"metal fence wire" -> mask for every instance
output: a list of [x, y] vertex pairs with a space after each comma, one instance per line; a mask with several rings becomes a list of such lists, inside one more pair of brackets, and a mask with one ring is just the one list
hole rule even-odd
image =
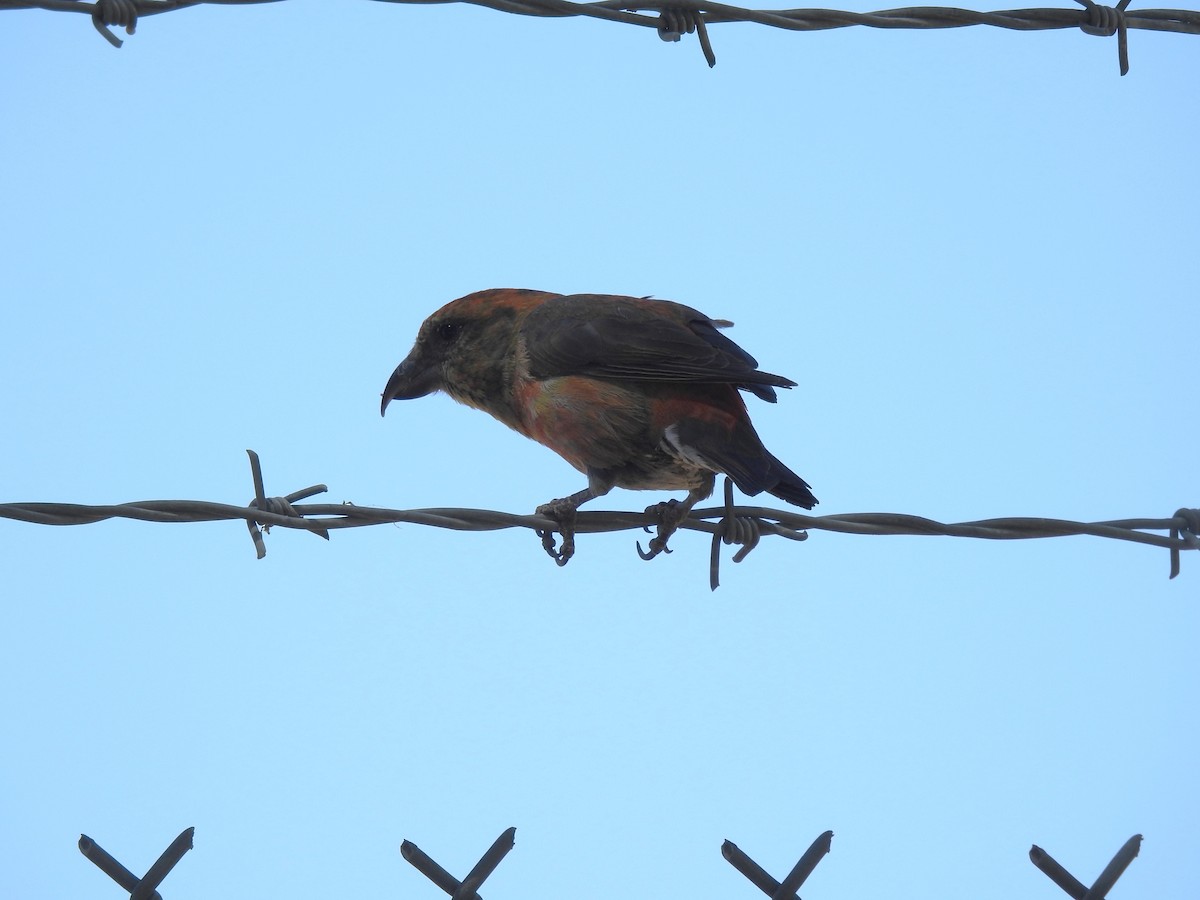
[[[1116, 36], [1121, 75], [1128, 73], [1128, 30], [1138, 29], [1200, 35], [1200, 11], [1173, 9], [1127, 10], [1131, 0], [1121, 0], [1114, 8], [1088, 0], [1075, 0], [1082, 8], [1020, 9], [982, 12], [950, 7], [908, 7], [864, 13], [823, 9], [762, 10], [696, 0], [604, 0], [579, 4], [569, 0], [377, 0], [392, 3], [464, 2], [508, 13], [545, 17], [589, 17], [654, 29], [663, 41], [679, 41], [684, 34], [695, 33], [710, 68], [716, 61], [707, 26], [734, 22], [751, 23], [793, 31], [814, 31], [856, 26], [886, 29], [942, 29], [984, 25], [1020, 31], [1078, 28], [1086, 34], [1105, 37]], [[87, 14], [98, 32], [115, 47], [123, 45], [109, 26], [121, 27], [132, 36], [139, 18], [203, 4], [239, 5], [282, 1], [279, 0], [37, 0], [0, 0], [0, 9], [40, 9]]]
[[[461, 882], [412, 842], [404, 839], [399, 850], [403, 858], [454, 900], [481, 900], [478, 891], [515, 845], [515, 827], [509, 827], [498, 837]], [[80, 836], [78, 846], [83, 855], [120, 885], [135, 900], [163, 900], [157, 888], [171, 870], [193, 846], [194, 828], [187, 828], [179, 835], [140, 880], [86, 834]], [[782, 881], [778, 881], [734, 843], [726, 839], [721, 847], [721, 855], [756, 887], [774, 900], [799, 900], [797, 892], [831, 849], [833, 832], [827, 831], [817, 837]], [[1034, 844], [1029, 852], [1031, 862], [1074, 900], [1103, 900], [1139, 852], [1143, 836], [1136, 834], [1123, 844], [1089, 889], [1042, 848]]]
[[[1200, 509], [1180, 508], [1171, 518], [1140, 518], [1087, 523], [1035, 517], [1009, 517], [947, 524], [909, 514], [867, 513], [814, 516], [763, 507], [734, 506], [732, 482], [725, 480], [723, 506], [693, 509], [678, 528], [712, 535], [709, 565], [711, 590], [719, 586], [720, 545], [739, 545], [732, 561], [740, 563], [765, 535], [777, 535], [795, 541], [806, 541], [809, 529], [861, 535], [938, 535], [996, 540], [1014, 540], [1084, 535], [1129, 541], [1169, 549], [1171, 579], [1180, 573], [1180, 551], [1200, 549]], [[330, 530], [383, 524], [408, 523], [465, 531], [490, 531], [511, 528], [526, 528], [535, 531], [553, 557], [551, 534], [561, 526], [541, 515], [521, 515], [489, 510], [453, 508], [403, 510], [343, 504], [303, 504], [298, 502], [328, 490], [322, 483], [279, 497], [266, 497], [260, 459], [254, 451], [248, 450], [256, 497], [245, 506], [193, 500], [165, 500], [106, 505], [35, 502], [0, 504], [0, 517], [42, 525], [81, 525], [117, 518], [169, 523], [245, 520], [259, 559], [267, 554], [262, 532], [274, 526], [306, 530], [328, 539]], [[653, 512], [578, 512], [574, 531], [579, 534], [646, 529], [661, 523]]]

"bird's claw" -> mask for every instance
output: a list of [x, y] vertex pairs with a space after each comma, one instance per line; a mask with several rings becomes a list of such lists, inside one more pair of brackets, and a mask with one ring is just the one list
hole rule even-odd
[[[640, 542], [636, 544], [639, 556], [644, 560], [651, 560], [661, 553], [672, 553], [671, 549], [667, 546], [669, 538], [675, 533], [680, 523], [687, 513], [686, 508], [682, 514], [678, 511], [681, 505], [678, 500], [673, 499], [646, 507], [645, 514], [657, 516], [659, 520], [656, 536], [649, 543], [648, 552], [642, 549]], [[648, 534], [651, 530], [649, 526], [642, 526]]]
[[575, 508], [560, 500], [555, 500], [537, 507], [536, 514], [552, 519], [559, 525], [559, 532], [562, 536], [561, 548], [557, 548], [553, 529], [536, 530], [542, 542], [543, 549], [560, 567], [565, 566], [575, 553], [574, 532]]
[[656, 537], [649, 542], [649, 551], [644, 551], [641, 546], [640, 542], [636, 542], [637, 551], [641, 559], [646, 560], [651, 560], [661, 553], [665, 552], [669, 554], [673, 552], [667, 545], [667, 541], [661, 537]]
[[555, 561], [558, 566], [565, 566], [574, 553], [574, 543], [573, 536], [564, 535], [561, 549], [557, 549], [553, 530], [537, 530], [537, 534], [541, 537], [543, 549]]

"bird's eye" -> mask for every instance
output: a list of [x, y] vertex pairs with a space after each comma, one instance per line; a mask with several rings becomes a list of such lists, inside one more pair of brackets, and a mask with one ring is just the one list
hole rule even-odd
[[435, 334], [441, 341], [449, 343], [455, 340], [461, 332], [463, 327], [463, 323], [458, 321], [449, 321], [439, 324], [435, 330]]

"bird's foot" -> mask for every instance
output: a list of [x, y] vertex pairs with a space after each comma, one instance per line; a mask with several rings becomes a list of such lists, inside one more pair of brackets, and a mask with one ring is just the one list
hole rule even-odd
[[[664, 552], [668, 553], [673, 552], [667, 547], [667, 542], [690, 512], [691, 504], [672, 499], [646, 507], [645, 513], [658, 517], [657, 535], [649, 542], [649, 551], [644, 551], [638, 541], [637, 548], [639, 556], [644, 560], [649, 560]], [[645, 526], [643, 530], [650, 531], [649, 526]]]
[[574, 535], [577, 505], [569, 498], [561, 498], [538, 506], [535, 513], [556, 521], [562, 540], [561, 548], [557, 549], [553, 529], [540, 530], [536, 532], [541, 539], [543, 548], [559, 567], [565, 566], [575, 552]]

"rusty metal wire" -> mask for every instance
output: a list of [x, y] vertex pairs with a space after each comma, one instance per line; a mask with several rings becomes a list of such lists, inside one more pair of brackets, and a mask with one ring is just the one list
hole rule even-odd
[[[866, 513], [814, 516], [770, 508], [733, 506], [732, 484], [725, 480], [724, 506], [694, 509], [678, 527], [711, 534], [710, 588], [719, 586], [719, 544], [740, 545], [733, 562], [741, 562], [765, 535], [778, 535], [794, 541], [806, 540], [811, 529], [861, 535], [940, 535], [995, 540], [1017, 540], [1082, 535], [1124, 540], [1169, 549], [1171, 579], [1180, 572], [1180, 551], [1200, 549], [1200, 509], [1179, 508], [1171, 518], [1137, 518], [1087, 523], [1037, 517], [1009, 517], [947, 524], [919, 516], [888, 513]], [[296, 502], [327, 490], [325, 484], [315, 485], [282, 497], [266, 498], [259, 456], [248, 449], [256, 497], [245, 506], [193, 500], [157, 500], [108, 505], [37, 502], [0, 504], [0, 517], [41, 525], [81, 525], [117, 518], [169, 523], [245, 520], [260, 560], [266, 553], [261, 531], [277, 526], [309, 531], [328, 540], [330, 530], [383, 524], [408, 523], [465, 531], [490, 531], [518, 527], [538, 531], [557, 530], [559, 524], [541, 515], [521, 515], [489, 510], [457, 508], [395, 509], [343, 504], [303, 504]], [[582, 511], [577, 514], [575, 533], [600, 533], [651, 527], [660, 521], [652, 513]]]
[[[908, 7], [863, 13], [822, 9], [761, 10], [695, 0], [603, 0], [582, 4], [567, 0], [379, 0], [394, 3], [435, 3], [464, 2], [508, 13], [545, 17], [588, 17], [653, 28], [664, 41], [678, 41], [684, 33], [695, 32], [710, 68], [716, 61], [707, 30], [708, 25], [736, 22], [752, 23], [794, 31], [814, 31], [856, 26], [889, 29], [939, 29], [986, 25], [1020, 31], [1078, 28], [1091, 36], [1117, 36], [1121, 75], [1128, 73], [1128, 29], [1140, 29], [1200, 35], [1200, 11], [1174, 9], [1128, 10], [1130, 0], [1121, 0], [1114, 8], [1089, 0], [1076, 0], [1083, 9], [1063, 8], [1022, 9], [981, 12], [950, 7]], [[277, 0], [53, 0], [0, 0], [0, 9], [41, 9], [89, 14], [97, 31], [116, 48], [123, 44], [108, 27], [115, 24], [133, 35], [139, 17], [208, 3], [227, 5], [273, 2]]]

